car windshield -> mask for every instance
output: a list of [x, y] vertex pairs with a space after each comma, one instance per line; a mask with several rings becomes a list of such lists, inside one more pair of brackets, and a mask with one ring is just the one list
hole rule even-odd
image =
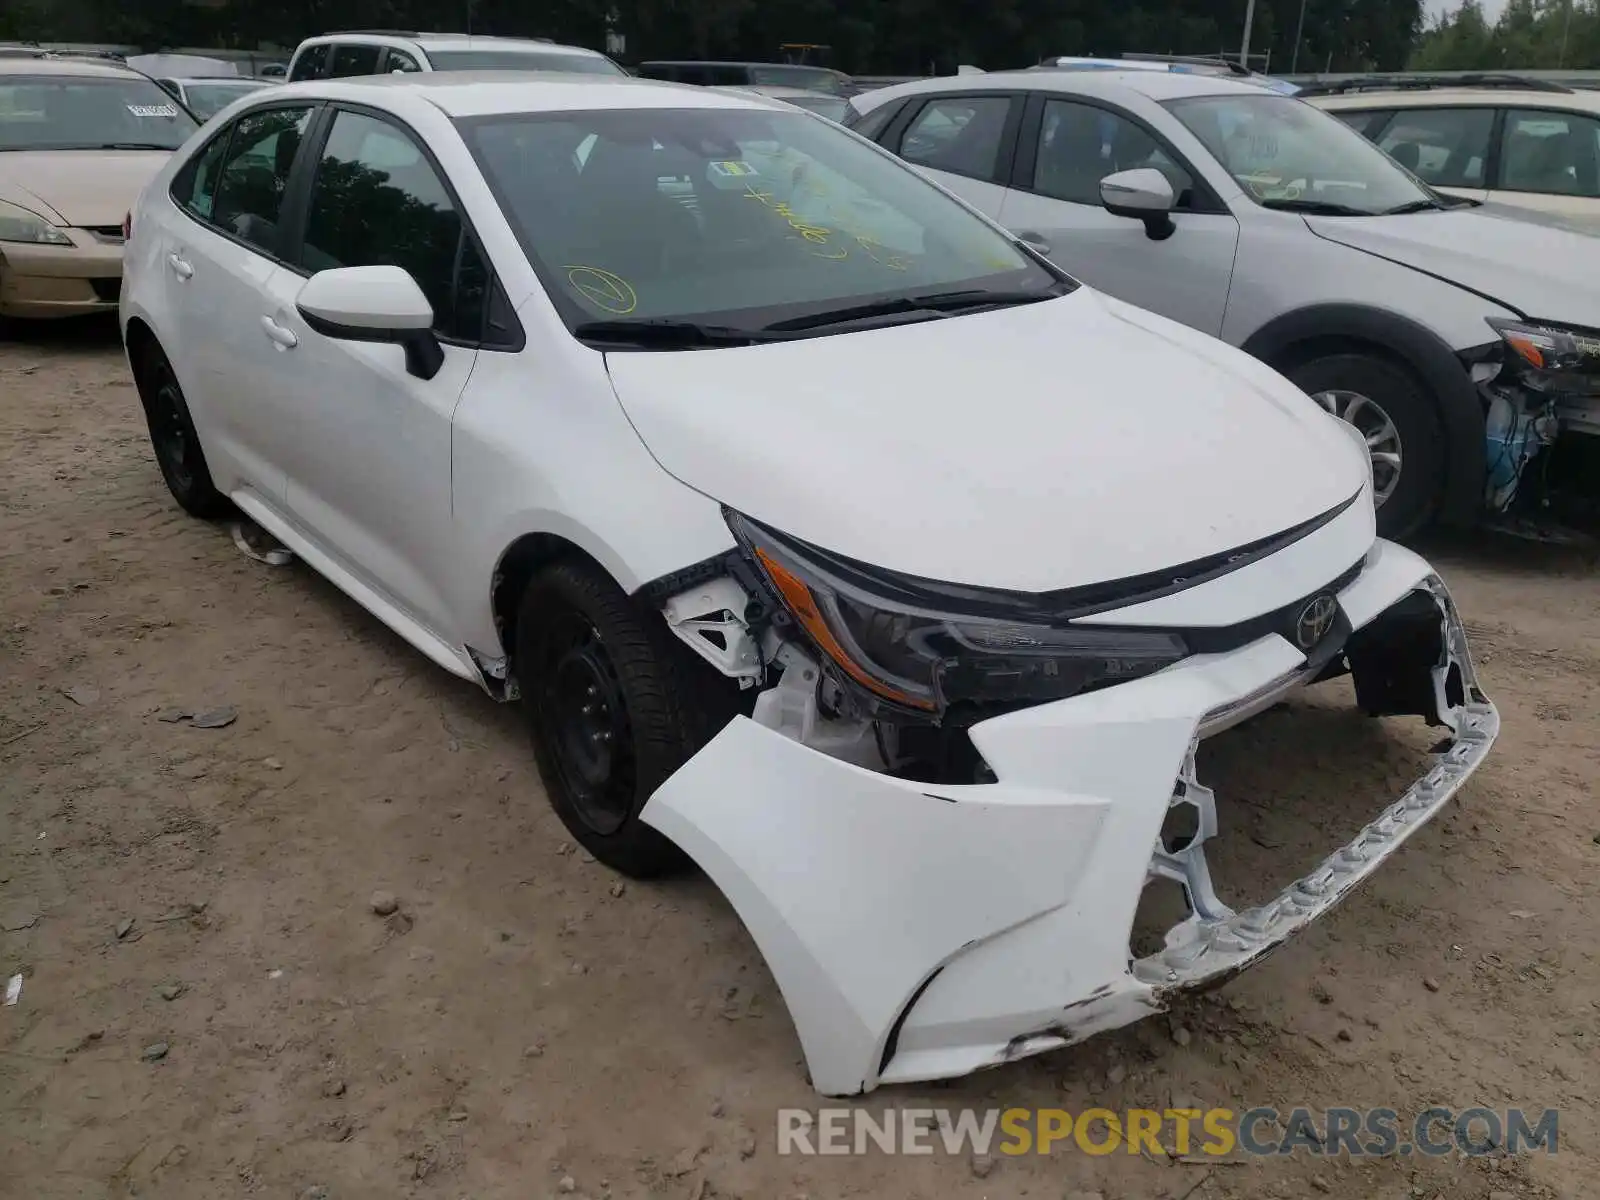
[[527, 71], [545, 71], [605, 75], [625, 75], [624, 71], [609, 59], [599, 55], [554, 53], [529, 50], [459, 50], [442, 49], [426, 51], [429, 61], [436, 71], [514, 70]]
[[804, 114], [735, 108], [650, 109], [494, 115], [462, 121], [463, 131], [532, 263], [570, 326], [597, 321], [704, 322], [747, 330], [931, 292], [1045, 293], [1063, 287], [1060, 277], [907, 167], [834, 126]]
[[770, 85], [789, 86], [839, 95], [843, 95], [843, 81], [839, 74], [829, 69], [786, 64], [756, 64], [749, 68], [750, 83], [757, 85]]
[[821, 93], [806, 95], [799, 95], [790, 93], [779, 97], [787, 103], [819, 114], [835, 122], [842, 122], [848, 111], [848, 101], [843, 98]]
[[1206, 147], [1256, 203], [1269, 207], [1363, 215], [1374, 215], [1439, 205], [1437, 196], [1376, 147], [1339, 120], [1293, 97], [1267, 93], [1214, 95], [1171, 101], [1166, 106]]
[[267, 85], [249, 81], [231, 82], [190, 82], [181, 84], [190, 111], [202, 120], [207, 119], [241, 96]]
[[44, 75], [0, 78], [0, 151], [123, 148], [177, 149], [197, 127], [196, 121], [154, 82], [140, 78], [104, 78]]

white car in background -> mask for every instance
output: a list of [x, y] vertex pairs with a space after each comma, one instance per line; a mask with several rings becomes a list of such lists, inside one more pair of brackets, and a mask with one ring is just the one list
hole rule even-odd
[[1538, 514], [1566, 498], [1552, 483], [1600, 492], [1594, 469], [1564, 473], [1564, 463], [1600, 459], [1600, 238], [1482, 212], [1474, 203], [1440, 196], [1347, 126], [1294, 97], [1276, 94], [1252, 81], [1164, 70], [1042, 70], [922, 80], [856, 96], [847, 125], [895, 152], [1093, 287], [1240, 347], [1288, 376], [1329, 410], [1358, 426], [1372, 450], [1381, 531], [1400, 537], [1433, 520], [1466, 525], [1490, 516]]
[[[550, 801], [577, 840], [614, 869], [645, 876], [691, 857], [719, 885], [759, 945], [787, 1001], [818, 1089], [849, 1096], [888, 1082], [948, 1077], [1070, 1043], [1161, 1009], [1176, 990], [1226, 979], [1328, 911], [1446, 804], [1491, 748], [1499, 715], [1477, 686], [1460, 617], [1426, 561], [1376, 536], [1366, 445], [1279, 375], [1220, 342], [1083, 288], [892, 157], [831, 123], [760, 98], [628, 80], [420, 74], [293, 85], [245, 101], [158, 177], [133, 213], [122, 327], [159, 466], [177, 502], [200, 517], [242, 510], [443, 668], [523, 707]], [[1373, 822], [1285, 892], [1235, 910], [1212, 884], [1205, 846], [1229, 812], [1197, 776], [1197, 744], [1309, 684], [1350, 671], [1364, 712], [1423, 718], [1446, 737], [1418, 779], [1365, 798]], [[1189, 908], [1154, 954], [1129, 950], [1135, 908], [1151, 880], [1177, 881]]]
[[1565, 219], [1600, 235], [1600, 92], [1514, 76], [1471, 76], [1458, 80], [1400, 79], [1358, 79], [1306, 85], [1307, 99], [1363, 134], [1429, 185], [1449, 194]]
[[559, 44], [546, 39], [500, 37], [470, 34], [379, 31], [355, 31], [324, 34], [303, 40], [294, 53], [286, 75], [289, 81], [391, 74], [496, 70], [553, 71], [620, 77], [627, 73], [607, 56], [586, 48]]

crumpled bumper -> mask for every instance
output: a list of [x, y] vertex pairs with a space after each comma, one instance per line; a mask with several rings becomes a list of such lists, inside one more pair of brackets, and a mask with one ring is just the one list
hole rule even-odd
[[[885, 1083], [950, 1077], [1075, 1042], [1162, 1009], [1171, 992], [1222, 979], [1251, 964], [1328, 911], [1446, 804], [1486, 755], [1498, 731], [1498, 713], [1477, 686], [1462, 626], [1445, 587], [1416, 554], [1379, 541], [1338, 601], [1357, 638], [1406, 606], [1437, 614], [1436, 661], [1419, 664], [1406, 694], [1430, 696], [1429, 713], [1451, 736], [1424, 775], [1387, 802], [1357, 837], [1275, 898], [1235, 913], [1213, 892], [1203, 843], [1217, 828], [1217, 805], [1194, 771], [1198, 741], [1271, 705], [1314, 675], [1301, 652], [1274, 633], [1227, 653], [1195, 656], [1164, 672], [1094, 693], [1008, 714], [974, 726], [971, 737], [999, 782], [967, 786], [921, 784], [875, 773], [816, 752], [751, 720], [737, 718], [651, 797], [642, 818], [678, 843], [717, 883], [746, 924], [777, 980], [800, 1036], [813, 1084], [825, 1095], [856, 1095]], [[1155, 954], [1135, 960], [1128, 942], [1145, 883], [1160, 876], [1182, 883], [1190, 912]], [[1197, 835], [1174, 850], [1160, 838], [1171, 808], [1192, 804]]]

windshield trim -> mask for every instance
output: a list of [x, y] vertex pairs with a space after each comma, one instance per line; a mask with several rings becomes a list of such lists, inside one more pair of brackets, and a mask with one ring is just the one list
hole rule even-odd
[[[1373, 142], [1330, 113], [1301, 99], [1296, 95], [1262, 89], [1252, 94], [1220, 93], [1172, 98], [1158, 102], [1197, 144], [1216, 168], [1235, 185], [1237, 191], [1256, 207], [1268, 211], [1293, 211], [1268, 204], [1250, 188], [1246, 187], [1201, 135], [1183, 116], [1182, 110], [1240, 102], [1256, 106], [1263, 104], [1297, 104], [1340, 129], [1339, 135], [1352, 139], [1362, 148], [1356, 153], [1364, 153], [1418, 190], [1417, 200], [1427, 199], [1442, 207], [1448, 206], [1448, 199], [1393, 159]], [[1386, 209], [1374, 209], [1369, 211], [1346, 214], [1358, 218], [1391, 215]]]
[[[555, 123], [583, 115], [635, 111], [701, 113], [709, 110], [697, 106], [688, 108], [612, 109], [485, 113], [452, 118], [473, 163], [493, 197], [520, 250], [561, 321], [576, 341], [578, 326], [597, 321], [596, 315], [580, 308], [559, 283], [559, 275], [537, 250], [497, 175], [487, 166], [474, 133], [478, 128], [511, 121]], [[1014, 275], [1021, 269], [1037, 268], [1049, 278], [1046, 287], [1060, 297], [1075, 291], [1082, 285], [1064, 270], [1014, 236], [944, 195], [943, 190], [876, 143], [866, 142], [866, 146], [909, 176], [915, 183], [935, 193], [995, 234], [1015, 251], [1025, 267], [959, 281], [968, 287]], [[785, 306], [778, 318], [766, 311], [777, 306], [701, 310], [653, 318], [743, 330], [759, 336], [773, 320], [824, 312], [847, 303], [851, 306], [886, 301], [907, 295], [905, 287], [813, 302], [802, 313]], [[842, 131], [843, 127], [807, 110], [773, 113], [751, 107], [749, 111], [786, 120], [814, 121]], [[798, 336], [818, 337], [853, 331], [821, 327]], [[996, 291], [1016, 291], [1015, 283], [997, 285]], [[967, 314], [957, 312], [944, 315], [948, 319]]]

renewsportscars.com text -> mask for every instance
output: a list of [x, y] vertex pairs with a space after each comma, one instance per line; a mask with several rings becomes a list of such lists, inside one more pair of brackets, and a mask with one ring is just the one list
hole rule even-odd
[[1090, 1108], [1077, 1113], [1057, 1108], [960, 1109], [908, 1108], [873, 1111], [863, 1108], [781, 1109], [777, 1115], [777, 1150], [780, 1155], [948, 1154], [1021, 1155], [1074, 1151], [1092, 1155], [1147, 1153], [1213, 1156], [1343, 1155], [1351, 1158], [1426, 1155], [1558, 1152], [1559, 1118], [1555, 1109], [1429, 1108], [1406, 1118], [1393, 1108], [1330, 1107], [1318, 1118], [1310, 1108], [1257, 1107], [1242, 1112], [1226, 1108], [1110, 1109]]

